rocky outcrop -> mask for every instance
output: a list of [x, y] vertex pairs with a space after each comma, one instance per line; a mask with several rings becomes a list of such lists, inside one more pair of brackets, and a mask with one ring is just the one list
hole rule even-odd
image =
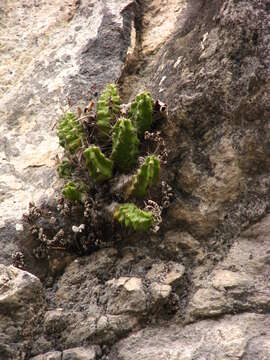
[[38, 325], [42, 317], [45, 304], [44, 299], [45, 295], [40, 280], [31, 274], [11, 266], [0, 265], [0, 359], [9, 359], [24, 358], [28, 354], [29, 348], [34, 337], [38, 331]]
[[[166, 138], [169, 152], [169, 163], [163, 176], [174, 189], [175, 198], [164, 219], [161, 233], [153, 235], [140, 235], [125, 239], [122, 243], [79, 258], [71, 255], [64, 265], [51, 273], [52, 278], [43, 287], [36, 277], [24, 271], [2, 265], [0, 296], [4, 311], [0, 309], [1, 349], [6, 359], [122, 359], [225, 359], [261, 360], [269, 358], [269, 238], [269, 147], [270, 0], [220, 1], [201, 0], [181, 1], [82, 1], [44, 2], [8, 2], [0, 7], [1, 12], [7, 14], [1, 24], [9, 39], [2, 48], [0, 74], [5, 73], [1, 87], [0, 111], [3, 120], [1, 124], [0, 218], [1, 262], [7, 264], [21, 234], [18, 219], [27, 207], [29, 201], [41, 201], [54, 195], [58, 187], [54, 158], [59, 151], [54, 126], [63, 106], [84, 106], [97, 95], [105, 83], [118, 80], [122, 100], [127, 102], [141, 90], [150, 89], [155, 97], [168, 104], [168, 120], [159, 124]], [[30, 269], [37, 274], [38, 264]], [[17, 33], [25, 34], [18, 41]]]
[[165, 329], [158, 328], [143, 330], [118, 343], [113, 350], [115, 358], [122, 360], [141, 359], [148, 360], [152, 359], [163, 360], [167, 359], [178, 360], [208, 359], [222, 359], [227, 358], [231, 360], [242, 359], [246, 360], [257, 359], [266, 359], [269, 355], [269, 315], [263, 315], [246, 313], [241, 315], [227, 316], [219, 320], [205, 320], [182, 328], [176, 325]]
[[96, 96], [107, 82], [115, 82], [119, 76], [129, 48], [135, 5], [134, 1], [109, 2], [85, 1], [45, 1], [39, 2], [33, 0], [4, 3], [0, 5], [0, 11], [5, 15], [1, 23], [2, 33], [1, 67], [0, 72], [2, 79], [1, 83], [0, 114], [2, 119], [0, 129], [2, 135], [0, 146], [0, 199], [1, 203], [0, 214], [0, 233], [2, 248], [0, 256], [1, 262], [5, 263], [16, 246], [12, 240], [16, 224], [28, 207], [29, 202], [39, 202], [50, 197], [57, 187], [57, 179], [55, 170], [56, 156], [60, 150], [54, 127], [60, 115], [71, 106], [78, 105], [87, 106], [90, 100]]

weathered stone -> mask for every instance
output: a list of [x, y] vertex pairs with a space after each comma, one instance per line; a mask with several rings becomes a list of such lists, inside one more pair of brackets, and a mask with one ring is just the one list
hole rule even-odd
[[54, 309], [56, 310], [51, 310], [45, 313], [44, 318], [44, 328], [46, 333], [49, 334], [53, 334], [59, 332], [61, 332], [67, 326], [65, 318], [63, 313], [63, 309]]
[[268, 354], [269, 323], [270, 319], [268, 315], [246, 314], [241, 315], [227, 316], [219, 320], [208, 320], [202, 321], [183, 327], [179, 325], [174, 325], [170, 327], [162, 327], [142, 330], [119, 342], [115, 347], [119, 360], [148, 360], [152, 359], [161, 360], [182, 360], [205, 359], [222, 360], [226, 358], [233, 360], [241, 358], [247, 360], [252, 359], [252, 355], [258, 354], [258, 359], [267, 359]]
[[33, 275], [25, 271], [19, 269], [12, 266], [7, 267], [0, 264], [0, 305], [1, 309], [0, 312], [7, 313], [9, 309], [13, 311], [21, 312], [20, 310], [24, 311], [24, 306], [29, 303], [39, 301], [42, 295], [42, 286], [39, 279]]
[[[118, 80], [122, 99], [128, 103], [141, 90], [150, 90], [155, 97], [168, 104], [168, 117], [158, 121], [166, 141], [169, 157], [167, 167], [162, 170], [162, 177], [173, 187], [174, 199], [163, 220], [165, 234], [129, 236], [114, 249], [105, 249], [71, 263], [47, 292], [48, 309], [44, 318], [40, 297], [27, 295], [20, 304], [11, 294], [12, 311], [0, 312], [0, 358], [13, 359], [32, 356], [58, 349], [67, 349], [94, 344], [115, 343], [110, 354], [104, 345], [101, 356], [115, 359], [178, 359], [249, 360], [269, 358], [269, 316], [257, 314], [269, 312], [269, 223], [270, 187], [269, 166], [270, 152], [269, 101], [270, 55], [269, 0], [238, 1], [230, 0], [162, 1], [158, 0], [134, 1], [53, 1], [17, 1], [5, 1], [0, 5], [1, 25], [0, 45], [1, 107], [0, 174], [0, 238], [2, 249], [0, 260], [6, 264], [12, 251], [17, 245], [14, 234], [22, 236], [22, 228], [15, 218], [25, 211], [28, 201], [44, 200], [55, 194], [58, 184], [54, 169], [54, 157], [59, 152], [54, 123], [61, 114], [60, 103], [67, 109], [68, 97], [74, 110], [77, 105], [84, 106], [106, 83]], [[56, 260], [51, 259], [51, 267], [59, 268]], [[185, 319], [185, 324], [175, 323], [176, 319]], [[159, 320], [166, 318], [166, 327]], [[183, 277], [182, 264], [186, 267]]]
[[44, 292], [41, 283], [37, 277], [27, 272], [11, 266], [7, 267], [0, 264], [0, 350], [0, 358], [11, 359], [18, 358], [19, 354], [24, 352], [31, 340], [31, 334], [38, 330], [34, 328], [38, 322], [45, 304], [44, 303]]
[[160, 301], [164, 301], [164, 300], [168, 299], [172, 291], [172, 287], [169, 285], [167, 285], [162, 283], [154, 282], [152, 283], [151, 283], [149, 288], [151, 296], [151, 300], [154, 306], [155, 305], [159, 305]]
[[[61, 153], [56, 135], [55, 126], [58, 119], [71, 105], [76, 110], [79, 104], [85, 106], [93, 96], [95, 92], [99, 93], [106, 83], [115, 81], [120, 76], [130, 43], [131, 29], [134, 16], [135, 2], [131, 0], [103, 2], [68, 0], [52, 2], [45, 0], [41, 2], [31, 1], [27, 3], [17, 1], [0, 4], [0, 13], [9, 14], [1, 17], [1, 37], [0, 72], [2, 80], [0, 91], [1, 136], [0, 145], [0, 236], [2, 247], [0, 261], [6, 264], [16, 246], [13, 241], [16, 221], [27, 210], [29, 202], [42, 202], [54, 194], [59, 185], [55, 169], [55, 156]], [[9, 233], [4, 230], [10, 223]]]
[[185, 271], [185, 267], [183, 265], [173, 262], [165, 263], [164, 261], [163, 263], [159, 263], [153, 264], [151, 269], [146, 275], [146, 279], [150, 280], [151, 281], [158, 281], [167, 285], [173, 286], [177, 286], [179, 283]]
[[109, 280], [108, 285], [112, 288], [112, 292], [108, 302], [107, 309], [108, 313], [114, 315], [118, 314], [131, 313], [142, 312], [146, 310], [147, 302], [147, 296], [144, 290], [142, 280], [139, 278], [121, 278], [117, 279]]
[[195, 280], [195, 286], [201, 285], [191, 299], [188, 309], [189, 315], [197, 317], [207, 317], [222, 313], [234, 311], [241, 309], [245, 311], [255, 309], [262, 311], [270, 306], [269, 299], [270, 290], [268, 282], [263, 279], [267, 278], [269, 270], [269, 258], [268, 253], [270, 244], [268, 234], [270, 230], [270, 218], [268, 215], [259, 223], [251, 227], [238, 238], [230, 250], [225, 260], [219, 263], [213, 271], [207, 276], [202, 284], [199, 278]]
[[48, 352], [44, 354], [36, 356], [31, 358], [31, 360], [62, 360], [62, 353], [58, 351], [50, 351], [52, 352]]
[[89, 348], [78, 347], [76, 348], [65, 350], [63, 351], [62, 360], [95, 360], [96, 358], [97, 353], [97, 349], [93, 347]]

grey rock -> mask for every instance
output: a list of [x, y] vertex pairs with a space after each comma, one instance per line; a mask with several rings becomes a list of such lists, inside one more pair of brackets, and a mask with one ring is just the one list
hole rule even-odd
[[[55, 169], [55, 155], [61, 153], [56, 135], [55, 124], [63, 112], [61, 108], [67, 111], [70, 103], [75, 111], [78, 105], [85, 106], [95, 92], [99, 93], [106, 83], [115, 82], [120, 75], [129, 48], [131, 27], [134, 16], [135, 2], [131, 0], [118, 2], [112, 1], [106, 3], [93, 1], [71, 2], [64, 0], [61, 7], [44, 0], [37, 8], [34, 1], [27, 3], [27, 12], [23, 3], [17, 1], [11, 4], [0, 4], [0, 12], [10, 14], [3, 17], [1, 40], [5, 45], [5, 50], [0, 56], [1, 67], [0, 74], [2, 79], [0, 91], [1, 136], [0, 145], [0, 239], [2, 246], [0, 261], [6, 264], [10, 261], [11, 253], [18, 247], [14, 239], [16, 234], [15, 225], [28, 207], [29, 201], [39, 203], [53, 196], [59, 185]], [[6, 57], [7, 50], [10, 57]]]
[[96, 360], [97, 350], [95, 347], [87, 348], [82, 347], [78, 347], [76, 348], [68, 349], [63, 351], [62, 360]]
[[248, 314], [228, 316], [218, 320], [210, 320], [200, 321], [184, 327], [175, 324], [171, 327], [160, 327], [140, 331], [121, 341], [116, 345], [114, 350], [118, 353], [118, 360], [148, 360], [152, 359], [163, 360], [182, 360], [205, 359], [221, 360], [225, 358], [232, 360], [236, 360], [240, 358], [247, 359], [261, 359], [267, 359], [269, 331], [270, 331], [269, 324], [270, 319], [268, 315]]
[[62, 360], [62, 353], [58, 351], [50, 351], [52, 352], [48, 352], [44, 354], [36, 356], [31, 358], [31, 360]]
[[203, 285], [200, 278], [196, 279], [194, 285], [198, 289], [192, 296], [188, 306], [188, 316], [195, 317], [207, 317], [238, 310], [247, 311], [253, 310], [262, 311], [269, 308], [269, 298], [270, 290], [268, 282], [263, 280], [267, 278], [269, 271], [269, 258], [268, 253], [270, 244], [268, 234], [270, 230], [270, 217], [266, 216], [265, 218], [242, 233], [231, 248], [225, 260], [220, 262], [210, 273], [204, 280]]
[[33, 275], [27, 272], [11, 266], [6, 267], [6, 266], [0, 264], [0, 304], [2, 312], [6, 313], [9, 309], [13, 311], [18, 311], [22, 308], [29, 303], [39, 300], [42, 294], [42, 286], [39, 279]]
[[5, 265], [0, 265], [0, 344], [0, 357], [7, 359], [13, 359], [18, 358], [19, 354], [23, 354], [26, 348], [29, 344], [31, 340], [31, 335], [34, 331], [33, 328], [42, 314], [44, 307], [44, 299], [45, 295], [40, 281], [37, 277], [27, 272], [11, 266], [6, 267]]
[[110, 287], [112, 291], [108, 302], [107, 309], [108, 313], [114, 315], [126, 313], [134, 313], [138, 312], [141, 313], [145, 311], [147, 306], [147, 296], [144, 290], [142, 279], [133, 277], [132, 278], [122, 277], [118, 279], [112, 279], [107, 283]]

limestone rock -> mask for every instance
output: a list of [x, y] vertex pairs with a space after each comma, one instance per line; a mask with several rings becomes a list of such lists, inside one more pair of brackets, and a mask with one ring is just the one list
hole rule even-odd
[[63, 351], [62, 360], [95, 360], [96, 358], [97, 353], [97, 349], [93, 347], [92, 348], [88, 348], [79, 347], [75, 348], [66, 350]]
[[[52, 196], [59, 185], [55, 167], [55, 156], [61, 153], [56, 135], [55, 126], [60, 116], [72, 106], [75, 111], [78, 105], [84, 106], [99, 93], [106, 83], [113, 82], [120, 76], [130, 43], [131, 29], [134, 16], [135, 2], [131, 0], [104, 2], [68, 0], [52, 2], [45, 0], [41, 2], [31, 1], [25, 2], [18, 1], [0, 3], [0, 13], [7, 14], [2, 16], [0, 41], [1, 45], [0, 63], [1, 89], [0, 107], [1, 121], [0, 130], [2, 135], [0, 143], [0, 236], [2, 247], [0, 261], [6, 264], [16, 246], [13, 241], [16, 223], [27, 209], [30, 201], [39, 203]], [[9, 225], [9, 231], [5, 231]]]
[[146, 275], [146, 279], [150, 280], [151, 281], [158, 281], [167, 285], [173, 286], [176, 287], [179, 283], [184, 274], [185, 270], [184, 266], [178, 263], [172, 262], [166, 263], [162, 262], [164, 263], [159, 263], [153, 264], [151, 270], [150, 269]]
[[113, 279], [108, 282], [108, 285], [112, 288], [112, 292], [108, 302], [107, 309], [108, 313], [113, 314], [144, 312], [147, 306], [147, 297], [143, 287], [142, 279], [138, 278], [126, 278], [122, 277], [118, 279]]
[[44, 307], [44, 293], [41, 283], [37, 277], [25, 271], [16, 268], [12, 266], [7, 267], [3, 265], [0, 265], [0, 357], [7, 359], [13, 359], [18, 358], [19, 354], [24, 353], [31, 340], [31, 335], [38, 329], [33, 329], [39, 321]]
[[255, 225], [251, 227], [238, 238], [230, 250], [225, 260], [219, 263], [207, 277], [202, 284], [199, 278], [195, 280], [195, 285], [200, 287], [193, 296], [189, 304], [188, 311], [191, 316], [200, 317], [207, 317], [223, 313], [235, 311], [241, 309], [244, 311], [255, 309], [262, 311], [269, 306], [269, 300], [270, 288], [268, 282], [263, 279], [267, 278], [269, 270], [269, 262], [268, 251], [270, 245], [268, 235], [270, 228], [270, 217], [268, 216]]
[[40, 355], [36, 356], [31, 358], [31, 360], [62, 360], [62, 353], [58, 351], [53, 351]]
[[179, 360], [210, 359], [221, 360], [225, 358], [236, 360], [241, 358], [249, 360], [253, 359], [266, 359], [269, 354], [268, 340], [269, 336], [269, 323], [270, 319], [268, 315], [248, 314], [228, 316], [219, 320], [208, 320], [202, 321], [183, 327], [175, 325], [168, 327], [161, 327], [153, 329], [146, 329], [136, 333], [118, 343], [115, 347], [119, 360], [148, 360], [152, 359], [161, 360]]

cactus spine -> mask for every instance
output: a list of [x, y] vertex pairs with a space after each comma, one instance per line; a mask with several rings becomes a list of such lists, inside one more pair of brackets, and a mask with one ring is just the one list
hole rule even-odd
[[136, 130], [132, 124], [131, 119], [120, 118], [114, 126], [113, 133], [113, 142], [112, 149], [111, 158], [114, 162], [115, 166], [122, 172], [127, 172], [135, 165], [137, 156], [139, 151], [138, 149], [139, 143]]
[[97, 106], [97, 123], [100, 133], [103, 137], [109, 135], [112, 119], [113, 121], [120, 111], [120, 100], [117, 88], [115, 84], [108, 84], [102, 93], [98, 101]]
[[137, 197], [141, 198], [145, 196], [149, 187], [153, 186], [157, 184], [159, 180], [160, 170], [160, 160], [156, 156], [152, 155], [146, 158], [144, 162], [138, 170], [136, 174], [132, 178], [131, 184], [127, 191], [127, 196], [131, 195], [135, 195]]
[[112, 177], [113, 163], [110, 159], [106, 158], [99, 147], [94, 145], [92, 145], [84, 151], [84, 156], [86, 161], [86, 165], [90, 176], [92, 177], [95, 182], [101, 182], [109, 179]]
[[152, 114], [154, 102], [152, 97], [150, 93], [146, 92], [140, 93], [142, 94], [137, 95], [131, 106], [129, 113], [130, 116], [134, 122], [135, 125], [139, 134], [143, 136], [144, 132], [150, 130], [152, 123]]
[[68, 152], [75, 153], [78, 148], [82, 145], [83, 135], [83, 131], [82, 127], [76, 119], [74, 113], [66, 113], [60, 120], [57, 130], [57, 134], [59, 138], [59, 142], [62, 147]]
[[133, 228], [133, 230], [138, 231], [148, 231], [151, 227], [153, 224], [154, 220], [152, 212], [148, 211], [144, 211], [138, 208], [135, 204], [131, 203], [127, 203], [125, 204], [119, 205], [116, 209], [114, 213], [114, 218], [122, 224], [129, 228]]

